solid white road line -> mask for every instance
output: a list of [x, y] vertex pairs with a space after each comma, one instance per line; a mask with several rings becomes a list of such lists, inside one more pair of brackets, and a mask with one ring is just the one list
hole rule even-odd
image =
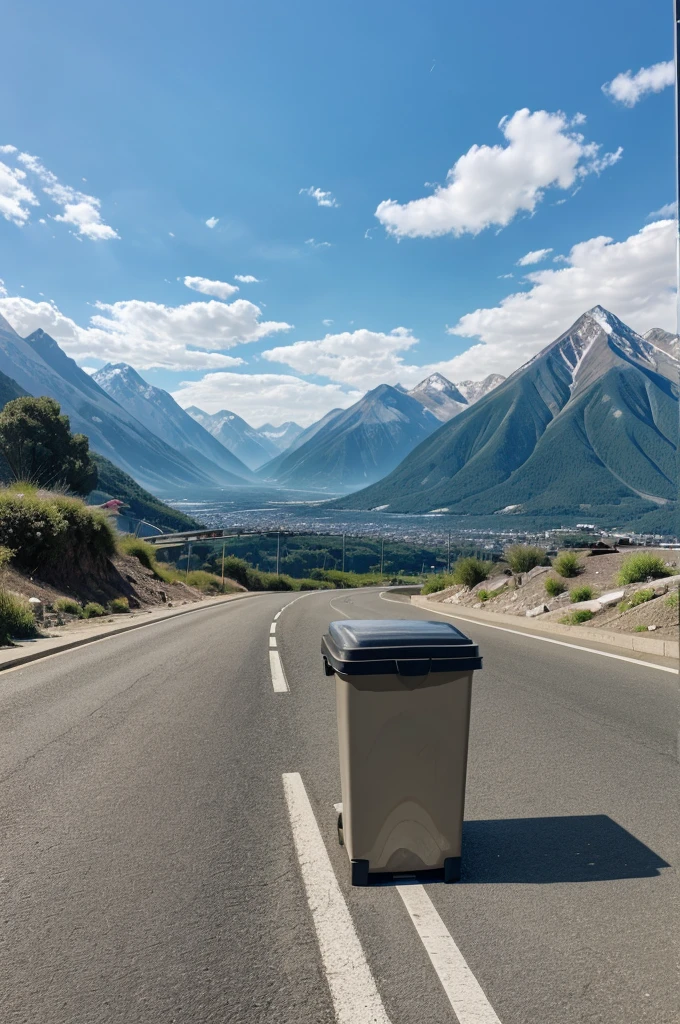
[[282, 663], [279, 655], [278, 650], [269, 650], [270, 669], [273, 688], [274, 692], [289, 692], [289, 687], [283, 669]]
[[[605, 657], [677, 675], [679, 670], [673, 668], [629, 657], [598, 650], [569, 642], [524, 632], [520, 630], [504, 627], [475, 619], [470, 619], [456, 613], [432, 609], [432, 613], [441, 615], [486, 628], [512, 633], [530, 639], [549, 643], [570, 648], [591, 654]], [[382, 592], [380, 596], [383, 600], [393, 603], [404, 604], [385, 597]]]
[[285, 773], [283, 777], [284, 791], [292, 827], [294, 842], [308, 902], [314, 922], [322, 960], [338, 1024], [390, 1024], [389, 1020], [336, 878], [303, 783], [299, 773]]
[[427, 952], [460, 1024], [502, 1024], [485, 995], [422, 885], [412, 885], [396, 886]]
[[272, 648], [276, 648], [277, 644], [276, 637], [270, 635], [269, 640], [269, 647]]
[[270, 626], [270, 634], [275, 634], [277, 626], [277, 622], [273, 622]]

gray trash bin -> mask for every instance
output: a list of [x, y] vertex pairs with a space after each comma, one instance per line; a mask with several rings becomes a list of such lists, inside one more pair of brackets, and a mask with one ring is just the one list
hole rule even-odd
[[326, 675], [335, 675], [342, 801], [339, 835], [350, 857], [353, 885], [368, 885], [370, 874], [406, 874], [423, 871], [442, 871], [446, 882], [459, 880], [472, 676], [483, 665], [477, 646], [450, 623], [408, 620], [349, 620], [332, 622], [321, 646]]

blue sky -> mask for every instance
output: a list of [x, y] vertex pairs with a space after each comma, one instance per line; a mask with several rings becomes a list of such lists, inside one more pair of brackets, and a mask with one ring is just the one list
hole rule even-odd
[[[565, 329], [582, 310], [600, 301], [640, 331], [657, 325], [673, 329], [673, 225], [657, 211], [674, 199], [673, 93], [661, 70], [606, 94], [603, 84], [672, 58], [672, 19], [668, 0], [575, 0], [566, 7], [541, 0], [360, 3], [195, 2], [46, 3], [27, 0], [3, 13], [3, 78], [10, 84], [0, 116], [0, 159], [9, 170], [4, 218], [0, 175], [0, 310], [23, 335], [41, 325], [87, 368], [123, 358], [186, 404], [231, 408], [253, 421], [311, 420], [383, 379], [411, 385], [435, 367], [457, 380], [510, 371]], [[515, 265], [525, 254], [548, 249], [544, 259], [524, 268]], [[186, 277], [207, 281], [208, 295], [185, 286]], [[458, 186], [447, 192], [447, 173], [457, 165]], [[441, 201], [409, 205], [432, 196], [439, 184]], [[474, 158], [470, 147], [500, 147]], [[484, 181], [482, 208], [474, 199], [480, 180]], [[234, 275], [257, 277], [258, 283], [238, 282]]]

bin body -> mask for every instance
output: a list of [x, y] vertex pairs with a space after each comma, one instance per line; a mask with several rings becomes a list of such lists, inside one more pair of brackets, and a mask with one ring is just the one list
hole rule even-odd
[[335, 674], [344, 840], [351, 862], [367, 862], [369, 872], [408, 873], [417, 871], [460, 868], [472, 677], [474, 669], [482, 666], [476, 645], [447, 622], [426, 623], [409, 620], [351, 620], [331, 624], [321, 650]]

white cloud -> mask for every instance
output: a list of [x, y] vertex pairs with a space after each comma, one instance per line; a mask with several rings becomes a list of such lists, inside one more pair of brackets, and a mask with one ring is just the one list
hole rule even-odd
[[334, 321], [331, 319], [325, 319], [322, 321], [323, 325], [328, 326], [332, 325]]
[[[273, 362], [283, 363], [304, 374], [324, 376], [331, 380], [366, 388], [374, 387], [381, 383], [397, 383], [413, 368], [416, 376], [420, 373], [419, 368], [406, 367], [400, 354], [416, 345], [418, 341], [407, 328], [398, 327], [388, 333], [372, 331], [365, 329], [326, 335], [323, 339], [297, 342], [265, 351], [263, 357]], [[423, 377], [418, 376], [414, 384]]]
[[252, 275], [245, 275], [235, 274], [234, 279], [242, 283], [250, 284], [253, 283], [260, 283], [259, 279]]
[[649, 220], [660, 220], [678, 216], [677, 215], [677, 202], [673, 201], [664, 205], [657, 210], [649, 214], [646, 219]]
[[96, 373], [98, 368], [89, 366], [81, 366], [80, 368], [86, 373], [89, 375], [94, 375], [92, 374]]
[[347, 408], [362, 396], [362, 391], [346, 391], [336, 384], [321, 385], [303, 380], [293, 375], [277, 374], [254, 374], [219, 372], [208, 374], [200, 380], [183, 382], [172, 395], [182, 407], [196, 405], [208, 412], [216, 412], [225, 409], [235, 412], [257, 427], [267, 422], [281, 423], [292, 418], [302, 426], [311, 424], [335, 407]]
[[219, 218], [212, 216], [206, 220], [205, 223], [208, 228], [212, 229], [219, 223]]
[[303, 188], [299, 190], [299, 194], [305, 194], [315, 199], [318, 205], [324, 207], [332, 207], [336, 208], [340, 205], [330, 191], [323, 191], [317, 187], [312, 186], [307, 188]]
[[674, 62], [671, 60], [666, 62], [660, 62], [649, 67], [640, 69], [637, 73], [633, 74], [630, 70], [619, 74], [610, 82], [606, 83], [602, 86], [603, 92], [612, 99], [632, 108], [648, 93], [657, 93], [674, 84]]
[[7, 295], [7, 291], [4, 284], [4, 280], [0, 278], [0, 296], [4, 296]]
[[[25, 183], [26, 173], [19, 168], [12, 168], [0, 160], [0, 216], [9, 221], [19, 226], [23, 226], [28, 220], [30, 215], [30, 207], [40, 205], [34, 193]], [[3, 146], [0, 151], [5, 152], [11, 151], [15, 147]]]
[[17, 152], [17, 147], [8, 144], [6, 145], [0, 145], [0, 153], [9, 155]]
[[540, 250], [531, 251], [526, 254], [517, 261], [517, 266], [526, 266], [538, 263], [544, 260], [549, 254], [553, 252], [553, 248], [538, 249]]
[[514, 277], [514, 274], [510, 272], [511, 273], [501, 274], [503, 275], [498, 275], [498, 279], [510, 279]]
[[175, 236], [176, 235], [172, 232], [168, 232], [169, 236], [169, 237], [174, 238]]
[[599, 173], [620, 159], [622, 149], [601, 156], [599, 144], [586, 142], [582, 134], [572, 129], [583, 122], [582, 114], [570, 121], [563, 112], [530, 111], [525, 108], [501, 120], [499, 127], [505, 137], [506, 145], [474, 145], [449, 169], [446, 186], [437, 186], [432, 195], [402, 204], [390, 199], [380, 203], [375, 215], [389, 233], [398, 237], [433, 237], [450, 233], [458, 236], [465, 233], [476, 234], [493, 224], [505, 228], [521, 210], [532, 214], [548, 188], [570, 189], [581, 179], [591, 173]]
[[55, 221], [72, 225], [75, 229], [78, 236], [98, 241], [120, 238], [116, 230], [102, 221], [100, 210], [101, 203], [99, 199], [81, 192], [69, 186], [61, 184], [55, 175], [45, 167], [36, 156], [23, 152], [18, 155], [17, 160], [40, 180], [43, 186], [42, 191], [58, 205], [62, 207], [63, 212], [54, 216]]
[[230, 283], [206, 279], [201, 277], [196, 277], [186, 276], [184, 279], [185, 286], [200, 293], [222, 299], [226, 299], [240, 290], [237, 286], [231, 285]]
[[0, 298], [0, 312], [23, 337], [40, 327], [54, 337], [69, 355], [79, 360], [97, 359], [128, 362], [140, 369], [162, 367], [171, 370], [194, 369], [220, 369], [241, 364], [243, 360], [223, 353], [238, 344], [254, 342], [290, 327], [287, 323], [260, 321], [261, 309], [242, 298], [228, 304], [213, 300], [194, 302], [174, 307], [138, 300], [121, 301], [112, 304], [94, 303], [98, 312], [92, 316], [88, 327], [82, 327], [61, 312], [53, 302], [36, 302], [20, 296]]
[[676, 315], [675, 282], [675, 220], [653, 222], [619, 243], [602, 235], [574, 245], [561, 268], [540, 270], [526, 275], [532, 286], [528, 291], [508, 295], [497, 307], [476, 310], [462, 317], [448, 333], [467, 338], [478, 337], [482, 341], [441, 366], [444, 374], [458, 380], [471, 375], [478, 379], [491, 372], [510, 373], [570, 326], [583, 312], [597, 304], [602, 305], [640, 333], [656, 325], [674, 332]]
[[324, 248], [333, 246], [331, 245], [333, 244], [326, 241], [317, 242], [314, 238], [310, 238], [305, 240], [305, 244], [309, 246], [314, 249]]

